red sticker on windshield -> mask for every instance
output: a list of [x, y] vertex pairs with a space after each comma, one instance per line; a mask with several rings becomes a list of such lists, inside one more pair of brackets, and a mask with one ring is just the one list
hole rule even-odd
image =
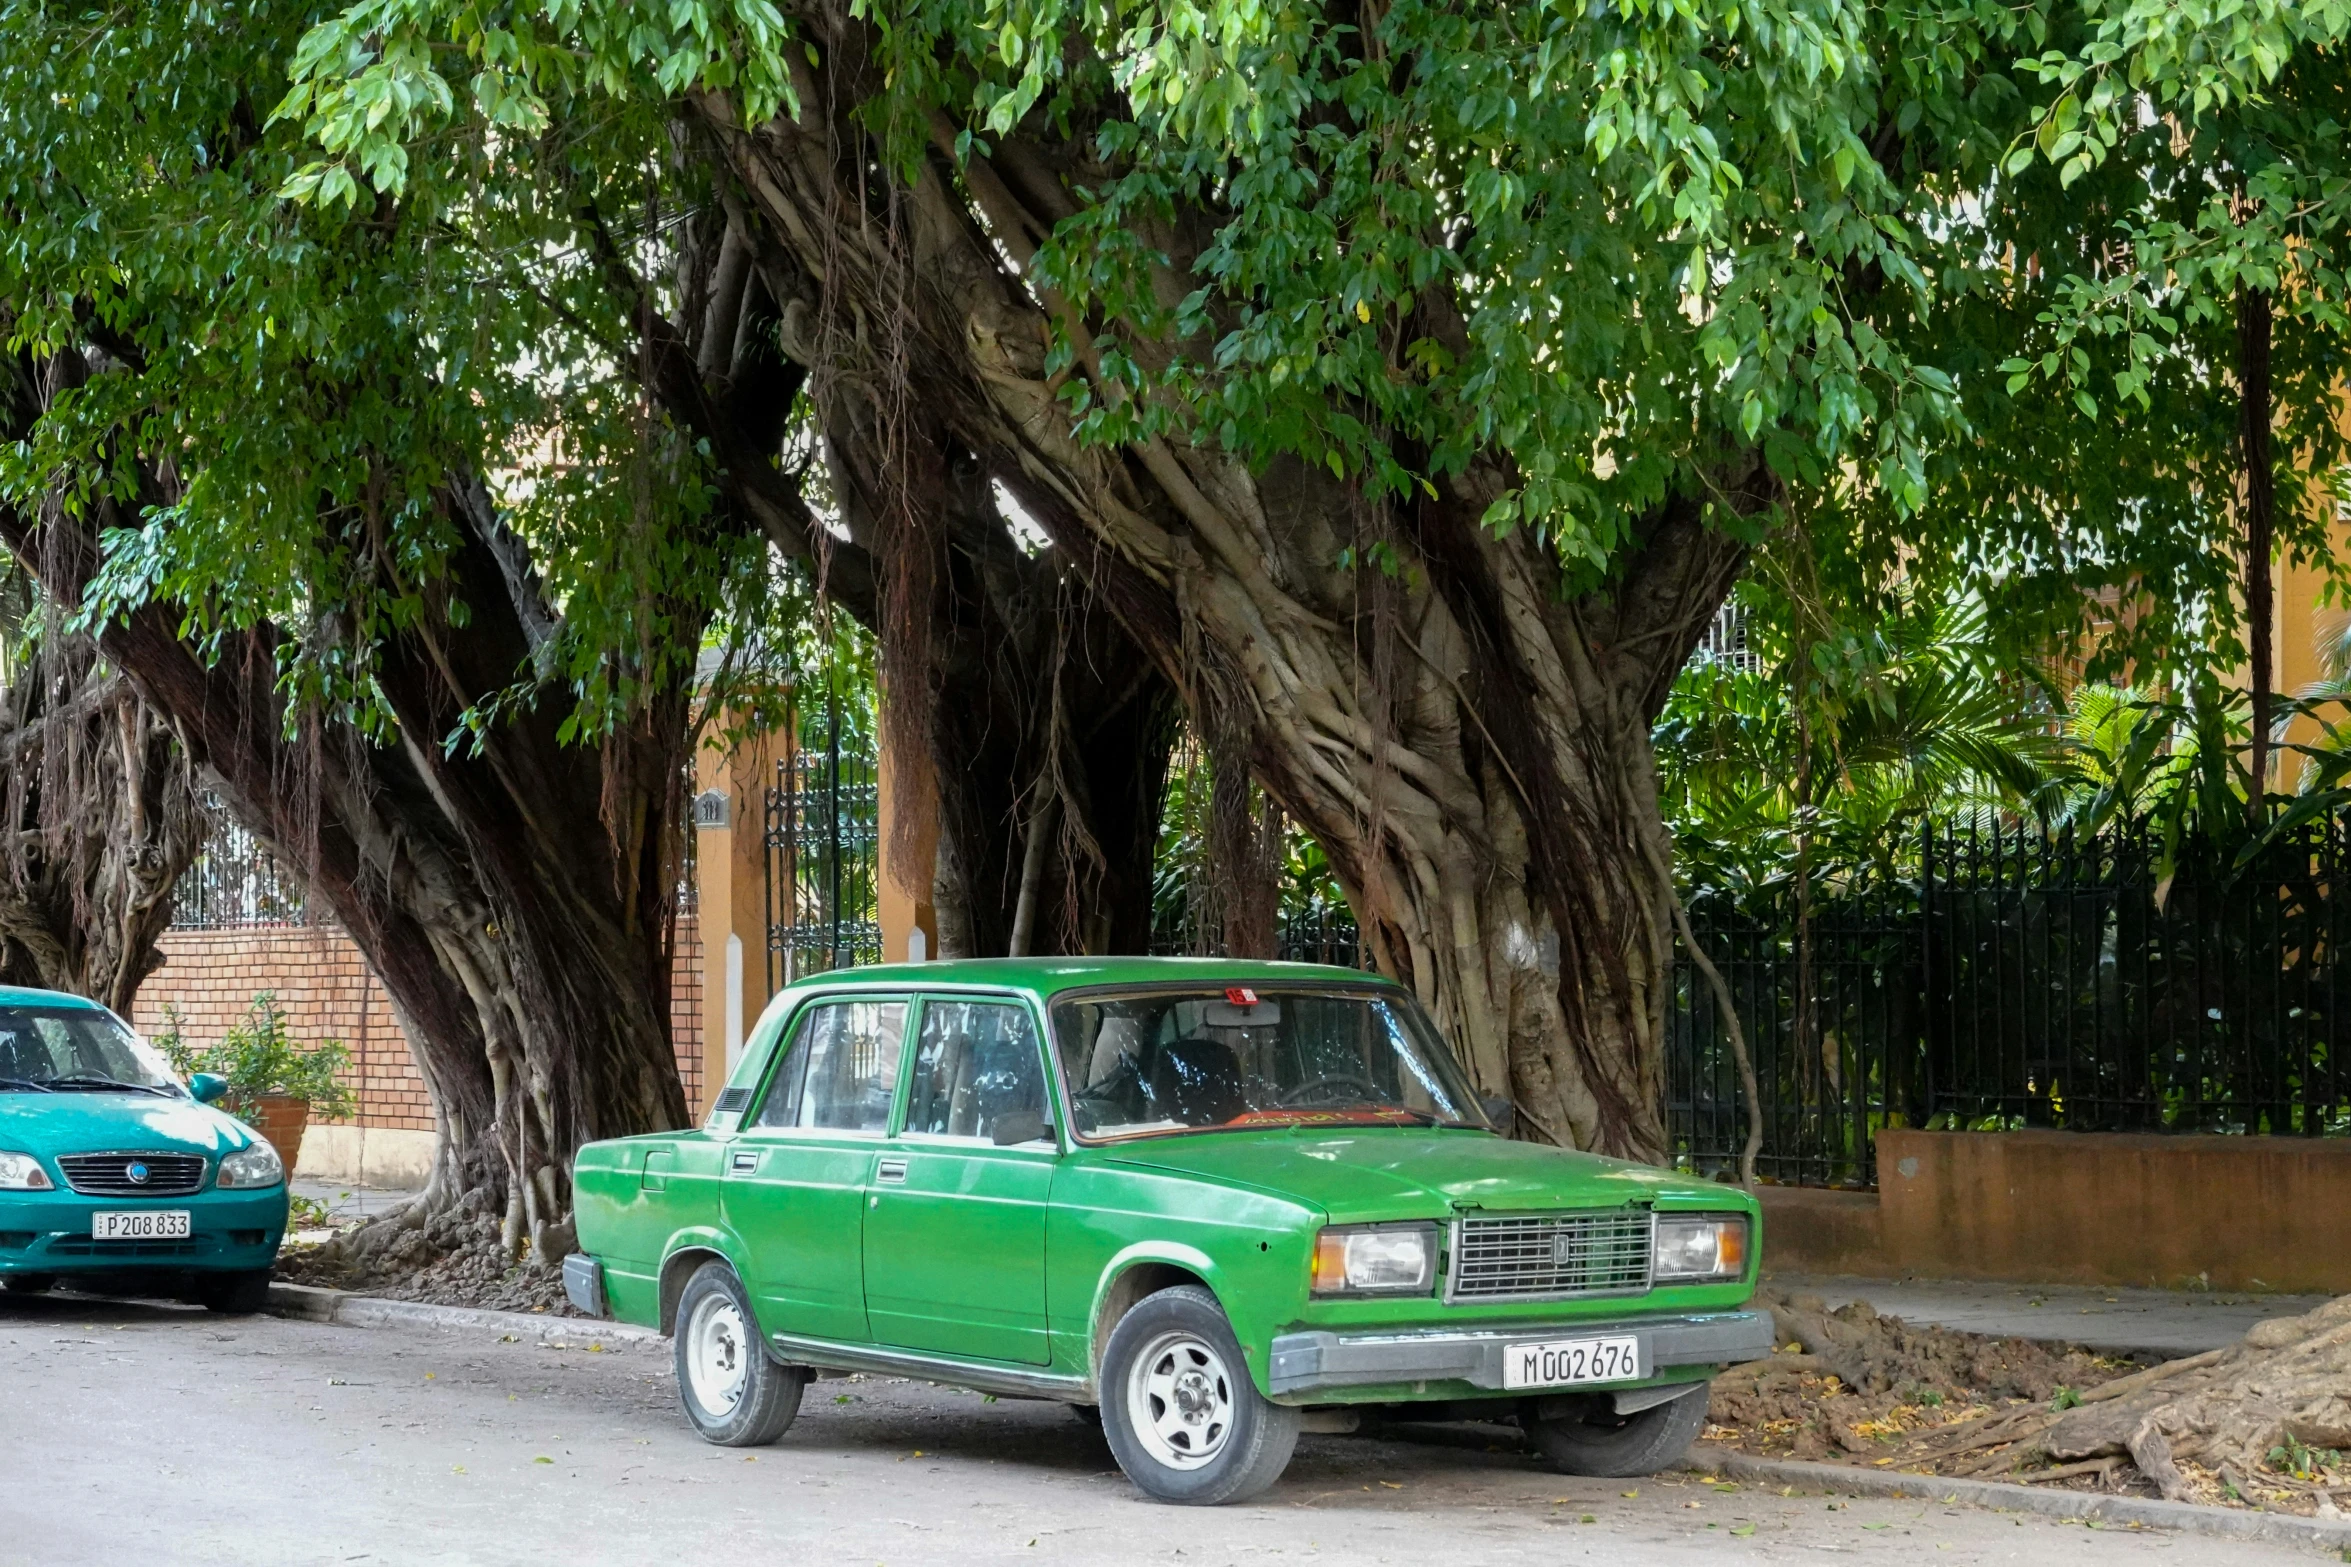
[[1224, 994], [1230, 1004], [1240, 1007], [1253, 1007], [1258, 1004], [1258, 998], [1254, 990], [1244, 987], [1229, 987]]

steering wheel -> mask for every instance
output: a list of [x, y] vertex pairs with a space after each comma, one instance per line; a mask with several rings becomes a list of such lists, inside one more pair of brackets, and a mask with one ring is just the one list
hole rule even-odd
[[1332, 1074], [1319, 1077], [1276, 1097], [1275, 1103], [1278, 1108], [1305, 1108], [1314, 1105], [1334, 1106], [1359, 1102], [1381, 1102], [1389, 1096], [1366, 1078], [1345, 1074]]

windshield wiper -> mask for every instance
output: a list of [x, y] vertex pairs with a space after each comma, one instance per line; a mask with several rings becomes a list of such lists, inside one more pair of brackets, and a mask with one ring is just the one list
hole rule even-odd
[[167, 1097], [178, 1097], [173, 1090], [155, 1085], [126, 1082], [95, 1074], [73, 1074], [43, 1079], [39, 1085], [54, 1091], [64, 1090], [141, 1092]]
[[0, 1091], [29, 1091], [52, 1092], [44, 1083], [32, 1080], [13, 1077], [0, 1077]]

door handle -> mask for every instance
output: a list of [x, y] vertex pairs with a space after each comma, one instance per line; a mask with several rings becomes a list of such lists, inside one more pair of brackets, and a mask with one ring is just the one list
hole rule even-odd
[[730, 1163], [732, 1171], [736, 1173], [751, 1173], [757, 1170], [760, 1158], [759, 1153], [755, 1151], [739, 1151], [732, 1154]]
[[877, 1166], [877, 1180], [884, 1183], [903, 1184], [907, 1177], [907, 1161], [903, 1158], [882, 1159]]

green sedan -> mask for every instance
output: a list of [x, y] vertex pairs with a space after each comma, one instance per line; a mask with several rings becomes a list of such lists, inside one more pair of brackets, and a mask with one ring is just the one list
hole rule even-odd
[[700, 1130], [595, 1143], [577, 1157], [578, 1254], [563, 1269], [576, 1306], [672, 1334], [684, 1415], [712, 1443], [765, 1445], [787, 1430], [814, 1375], [884, 1373], [1094, 1408], [1123, 1471], [1150, 1497], [1193, 1504], [1238, 1501], [1276, 1481], [1302, 1429], [1346, 1429], [1370, 1405], [1425, 1419], [1514, 1419], [1562, 1472], [1626, 1477], [1674, 1464], [1702, 1428], [1713, 1372], [1771, 1351], [1769, 1315], [1751, 1310], [1759, 1214], [1745, 1193], [1673, 1173], [1503, 1138], [1410, 992], [1356, 971], [1294, 964], [1118, 958], [966, 961], [837, 971], [787, 987], [768, 1009]]

